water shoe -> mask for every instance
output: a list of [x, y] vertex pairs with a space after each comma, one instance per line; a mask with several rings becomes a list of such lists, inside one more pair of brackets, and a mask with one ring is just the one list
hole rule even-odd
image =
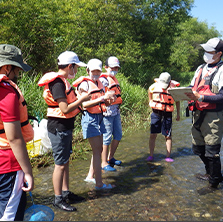
[[120, 166], [122, 162], [123, 161], [117, 160], [114, 158], [113, 158], [109, 160], [108, 163], [114, 165]]
[[117, 170], [109, 165], [108, 165], [104, 167], [103, 166], [102, 170], [107, 171], [115, 171]]
[[165, 158], [165, 161], [168, 162], [173, 162], [175, 161], [171, 158]]
[[96, 184], [96, 182], [95, 178], [91, 179], [87, 177], [84, 179], [85, 182], [92, 183]]
[[104, 186], [100, 187], [95, 186], [95, 189], [98, 190], [106, 190], [114, 188], [111, 184], [105, 185], [107, 184], [103, 184], [103, 185]]
[[145, 160], [151, 162], [155, 159], [151, 156], [150, 156]]

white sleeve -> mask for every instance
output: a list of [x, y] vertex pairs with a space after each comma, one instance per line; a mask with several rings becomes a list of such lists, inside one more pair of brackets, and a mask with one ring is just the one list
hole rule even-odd
[[82, 90], [88, 92], [89, 88], [87, 81], [84, 81], [79, 85], [78, 90], [79, 92], [82, 88]]
[[103, 77], [100, 77], [99, 79], [102, 83], [104, 87], [108, 87], [109, 83], [107, 79]]

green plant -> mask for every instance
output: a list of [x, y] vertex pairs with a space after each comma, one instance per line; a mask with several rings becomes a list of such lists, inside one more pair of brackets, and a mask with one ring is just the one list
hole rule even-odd
[[40, 120], [44, 118], [46, 118], [46, 113], [47, 107], [46, 103], [43, 98], [42, 93], [43, 95], [43, 87], [39, 87], [37, 83], [41, 76], [40, 74], [36, 75], [28, 76], [30, 75], [23, 74], [19, 80], [18, 83], [18, 85], [22, 92], [27, 103], [28, 111], [29, 115], [31, 115], [36, 117]]

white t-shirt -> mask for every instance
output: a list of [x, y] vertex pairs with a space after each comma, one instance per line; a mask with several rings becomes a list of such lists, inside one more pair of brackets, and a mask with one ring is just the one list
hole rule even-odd
[[78, 87], [79, 92], [81, 88], [82, 90], [88, 92], [89, 88], [88, 83], [87, 81], [83, 81]]

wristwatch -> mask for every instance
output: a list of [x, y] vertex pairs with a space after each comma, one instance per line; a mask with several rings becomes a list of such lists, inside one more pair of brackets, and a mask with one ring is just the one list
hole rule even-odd
[[202, 102], [203, 100], [203, 96], [201, 94], [200, 97], [198, 99], [199, 102]]

